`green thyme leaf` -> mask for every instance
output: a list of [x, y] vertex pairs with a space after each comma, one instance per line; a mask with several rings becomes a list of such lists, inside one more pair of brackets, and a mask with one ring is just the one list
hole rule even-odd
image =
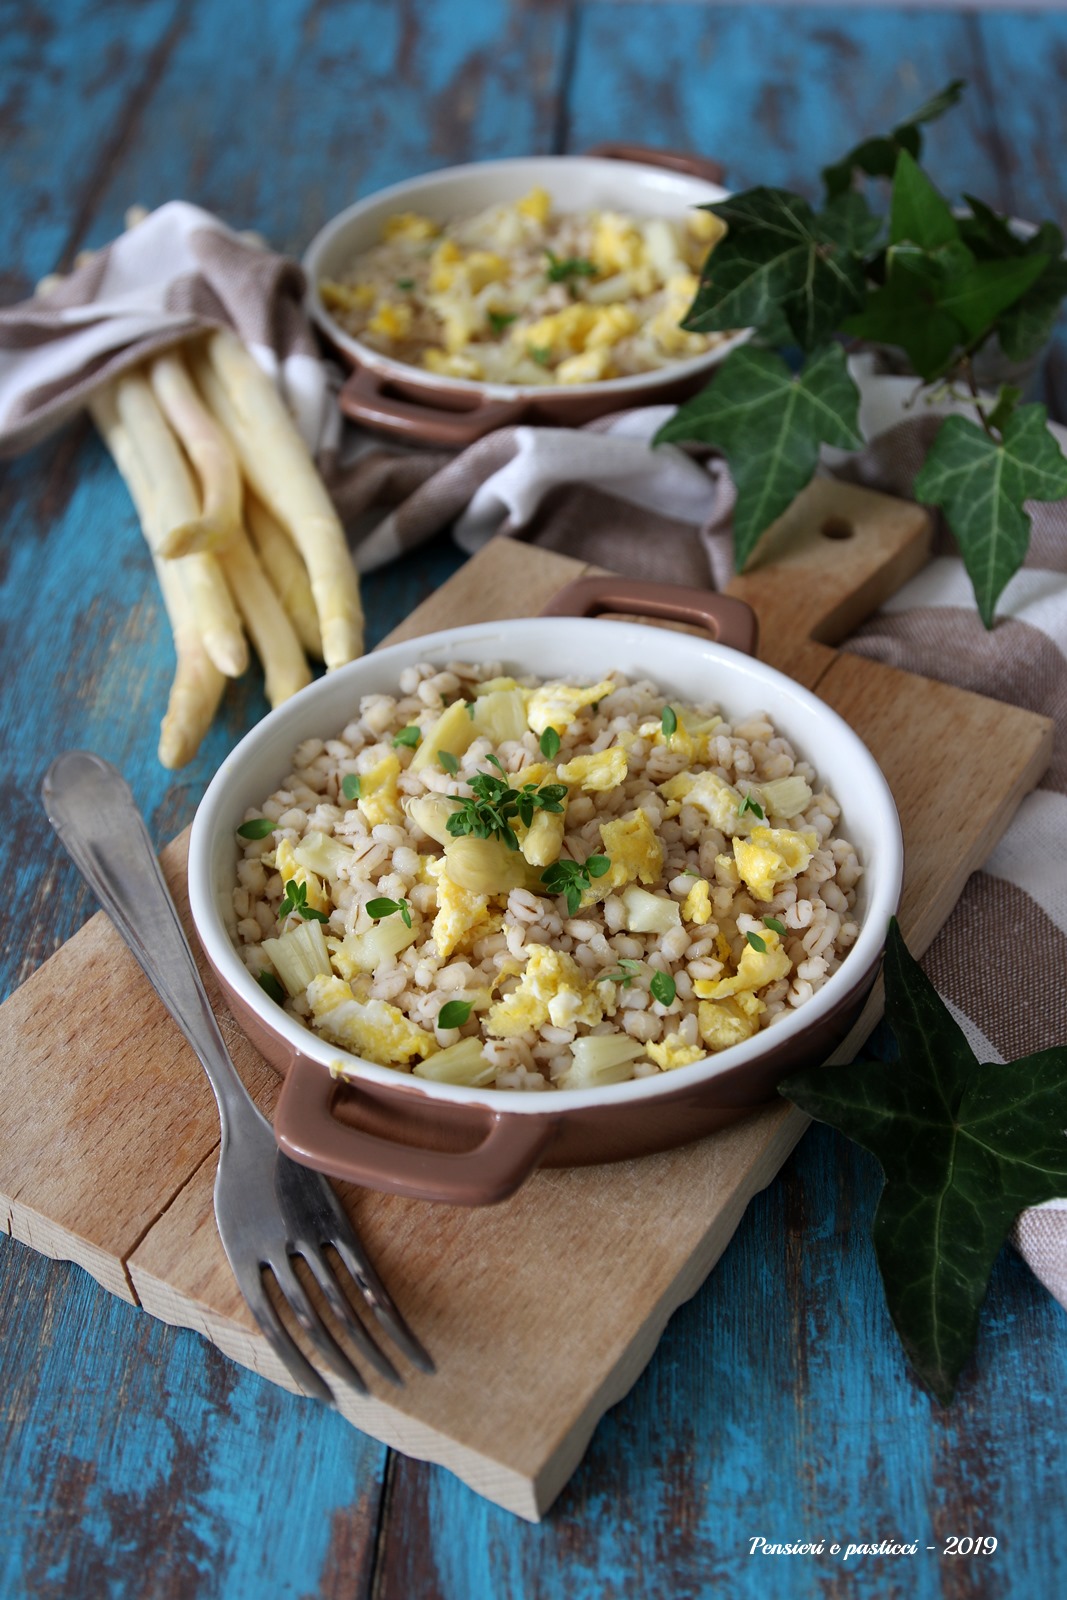
[[375, 921], [399, 912], [403, 923], [410, 929], [412, 925], [411, 913], [407, 900], [403, 898], [397, 901], [387, 897], [377, 897], [366, 902], [366, 909], [368, 913]]
[[663, 707], [661, 715], [661, 729], [664, 737], [669, 739], [677, 730], [678, 722], [677, 714], [670, 705]]
[[775, 352], [744, 346], [732, 352], [717, 370], [715, 381], [686, 403], [657, 433], [653, 443], [694, 441], [712, 443], [725, 453], [739, 492], [734, 520], [735, 566], [741, 571], [762, 535], [813, 477], [823, 442], [854, 450], [864, 443], [858, 431], [859, 393], [849, 374], [842, 346], [831, 344], [811, 356], [796, 375]]
[[409, 725], [398, 732], [393, 738], [392, 743], [394, 748], [403, 745], [414, 749], [421, 741], [421, 731], [418, 726]]
[[503, 313], [498, 311], [490, 310], [486, 316], [491, 330], [497, 336], [503, 333], [508, 326], [516, 320], [517, 313]]
[[620, 987], [628, 988], [632, 985], [633, 979], [642, 966], [641, 962], [632, 958], [620, 958], [617, 970], [603, 974], [597, 981], [609, 980], [618, 983]]
[[737, 816], [743, 816], [749, 811], [762, 821], [765, 817], [763, 807], [747, 793], [742, 799], [737, 808]]
[[457, 757], [448, 750], [443, 749], [438, 752], [438, 757], [441, 767], [450, 775], [455, 776], [458, 771], [459, 765]]
[[268, 836], [274, 829], [277, 824], [267, 817], [257, 817], [249, 820], [239, 826], [236, 831], [240, 837], [251, 840], [259, 840]]
[[343, 796], [350, 801], [356, 801], [360, 795], [360, 779], [358, 775], [350, 773], [343, 778], [341, 787]]
[[476, 707], [474, 701], [465, 701], [468, 717], [472, 720], [474, 719]]
[[277, 977], [262, 968], [257, 976], [257, 981], [266, 994], [279, 1005], [285, 1004], [285, 992]]
[[558, 258], [551, 249], [545, 249], [549, 264], [546, 269], [546, 276], [550, 282], [566, 282], [575, 278], [597, 276], [597, 266], [586, 258], [576, 257]]
[[676, 996], [676, 986], [674, 978], [666, 972], [656, 971], [650, 983], [650, 991], [654, 999], [666, 1007], [672, 1004]]
[[284, 883], [284, 895], [279, 907], [278, 916], [281, 921], [295, 911], [302, 920], [315, 920], [325, 924], [329, 919], [327, 915], [307, 903], [307, 885], [293, 878]]
[[552, 352], [551, 346], [544, 346], [540, 347], [532, 346], [527, 346], [527, 353], [533, 361], [542, 366], [547, 366], [551, 360]]
[[472, 1008], [472, 1002], [460, 1000], [447, 1001], [438, 1014], [437, 1021], [438, 1026], [444, 1029], [457, 1028], [466, 1023], [469, 1018]]
[[559, 751], [561, 743], [560, 735], [554, 727], [549, 726], [540, 734], [539, 747], [542, 754], [547, 760], [553, 760]]
[[876, 1156], [886, 1179], [871, 1229], [889, 1309], [905, 1349], [923, 1382], [944, 1402], [948, 1402], [977, 1336], [979, 1312], [996, 1259], [1019, 1213], [1067, 1192], [1067, 1047], [1050, 1048], [1009, 1063], [980, 1064], [957, 1023], [906, 946], [895, 919], [890, 920], [884, 965], [886, 1018], [899, 1048], [899, 1061], [854, 1061], [846, 1067], [823, 1066], [789, 1076], [778, 1090], [809, 1115], [833, 1126]]
[[1045, 407], [1032, 404], [1017, 408], [1004, 425], [999, 443], [974, 422], [960, 416], [949, 416], [942, 425], [915, 480], [914, 495], [921, 503], [940, 505], [957, 540], [986, 628], [992, 628], [997, 599], [1026, 556], [1030, 533], [1030, 519], [1023, 507], [1026, 500], [1053, 501], [1067, 497], [1067, 462], [1048, 427]]
[[766, 953], [767, 947], [765, 939], [753, 932], [750, 931], [746, 933], [747, 944], [760, 953]]
[[415, 288], [415, 279], [408, 277], [395, 279], [396, 287], [404, 291], [409, 291]]
[[583, 864], [563, 857], [542, 870], [541, 881], [553, 892], [565, 896], [570, 917], [577, 914], [584, 891], [591, 887], [591, 879], [603, 876], [610, 868], [610, 860], [606, 857], [594, 855], [587, 858]]
[[785, 937], [787, 932], [786, 926], [779, 918], [768, 915], [764, 915], [762, 920], [766, 927], [776, 933], [781, 937]]

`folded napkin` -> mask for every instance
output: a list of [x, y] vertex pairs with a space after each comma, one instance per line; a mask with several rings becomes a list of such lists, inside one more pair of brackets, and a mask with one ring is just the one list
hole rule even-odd
[[[220, 322], [235, 329], [282, 390], [327, 480], [364, 571], [408, 552], [451, 525], [462, 548], [472, 551], [492, 536], [511, 535], [634, 576], [722, 588], [732, 574], [730, 528], [735, 492], [723, 461], [700, 462], [672, 446], [651, 450], [648, 443], [671, 408], [635, 410], [574, 430], [510, 427], [488, 436], [457, 455], [387, 445], [350, 430], [342, 448], [330, 369], [320, 358], [302, 307], [303, 277], [297, 265], [195, 207], [175, 202], [161, 208], [40, 296], [0, 312], [0, 455], [28, 447], [75, 413], [97, 388], [150, 354]], [[1065, 1043], [1063, 991], [1067, 959], [1067, 504], [1030, 503], [1033, 530], [1028, 558], [1002, 595], [993, 632], [983, 628], [961, 560], [943, 529], [932, 561], [841, 647], [1044, 714], [1057, 724], [1056, 752], [1041, 785], [1023, 803], [984, 867], [970, 878], [950, 926], [932, 945], [922, 963], [982, 1061], [1000, 1061]], [[826, 451], [822, 469], [906, 498], [941, 418], [953, 403], [910, 411], [913, 380], [878, 376], [863, 358], [852, 365], [862, 397], [860, 422], [868, 447], [856, 457]], [[1014, 1242], [1040, 1280], [1067, 1307], [1067, 1198], [1023, 1213]]]
[[84, 261], [68, 277], [51, 279], [32, 299], [0, 310], [0, 456], [28, 448], [77, 413], [93, 394], [124, 371], [190, 336], [220, 325], [231, 326], [282, 391], [308, 446], [316, 453], [336, 446], [340, 423], [324, 366], [303, 308], [304, 276], [298, 263], [271, 251], [255, 236], [235, 233], [206, 211], [184, 202], [169, 202]]

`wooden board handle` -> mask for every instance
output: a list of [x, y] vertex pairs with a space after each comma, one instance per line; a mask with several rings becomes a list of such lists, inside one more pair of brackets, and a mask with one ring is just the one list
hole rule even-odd
[[605, 141], [590, 147], [584, 152], [586, 156], [625, 161], [654, 166], [702, 179], [721, 187], [725, 177], [724, 167], [714, 160], [689, 152], [658, 148], [628, 141]]
[[[340, 1087], [321, 1064], [297, 1056], [288, 1070], [274, 1116], [275, 1135], [280, 1148], [295, 1161], [340, 1179], [383, 1192], [465, 1206], [494, 1204], [510, 1197], [533, 1171], [556, 1129], [552, 1116], [511, 1115], [479, 1107], [484, 1112], [485, 1136], [475, 1149], [465, 1151], [433, 1150], [403, 1143], [339, 1120], [332, 1111]], [[358, 1086], [346, 1082], [344, 1088], [358, 1099]]]

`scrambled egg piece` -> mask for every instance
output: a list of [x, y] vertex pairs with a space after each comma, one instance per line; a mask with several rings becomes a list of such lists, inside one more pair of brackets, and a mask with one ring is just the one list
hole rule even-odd
[[429, 860], [427, 869], [436, 882], [437, 910], [431, 930], [431, 936], [438, 954], [443, 960], [448, 958], [468, 933], [477, 925], [488, 920], [488, 895], [475, 893], [455, 883], [448, 874], [444, 857]]
[[472, 293], [476, 293], [491, 283], [506, 280], [509, 271], [508, 264], [498, 253], [482, 250], [471, 251], [459, 267], [459, 275], [466, 281]]
[[531, 693], [527, 706], [527, 717], [530, 728], [539, 735], [552, 725], [559, 733], [569, 727], [576, 719], [582, 709], [595, 703], [615, 691], [616, 685], [613, 680], [604, 680], [589, 687], [576, 687], [559, 682], [552, 682], [542, 685]]
[[759, 901], [768, 902], [773, 898], [776, 884], [797, 877], [809, 865], [819, 838], [814, 832], [800, 833], [792, 830], [754, 826], [747, 841], [735, 837], [732, 843], [738, 874]]
[[424, 215], [413, 212], [400, 212], [386, 218], [383, 228], [382, 235], [384, 241], [406, 240], [413, 242], [422, 242], [437, 236], [440, 231], [440, 225]]
[[360, 791], [357, 803], [358, 809], [371, 826], [383, 823], [399, 823], [402, 816], [397, 784], [400, 770], [399, 759], [395, 752], [389, 752], [377, 763], [367, 771], [360, 774]]
[[607, 276], [617, 273], [635, 271], [645, 263], [645, 245], [643, 237], [633, 222], [619, 214], [607, 212], [601, 215], [595, 228], [591, 250], [592, 259], [602, 275]]
[[528, 217], [542, 224], [547, 221], [551, 208], [551, 201], [548, 192], [543, 188], [538, 186], [532, 189], [521, 199], [517, 202], [516, 209], [520, 215]]
[[592, 1027], [602, 1020], [603, 1009], [599, 998], [576, 961], [567, 954], [543, 945], [533, 945], [530, 950], [524, 974], [517, 988], [490, 1008], [485, 1021], [485, 1031], [497, 1037], [509, 1037], [538, 1029], [547, 1022], [562, 1027], [578, 1021]]
[[769, 929], [760, 935], [766, 946], [765, 951], [759, 951], [746, 941], [735, 975], [715, 981], [699, 980], [693, 987], [699, 998], [718, 1000], [737, 995], [744, 990], [753, 993], [780, 978], [787, 977], [792, 968], [790, 958], [782, 947], [778, 934]]
[[[679, 754], [687, 761], [692, 761], [697, 755], [697, 744], [687, 729], [682, 718], [678, 716], [675, 731], [668, 736], [664, 733], [661, 721], [650, 721], [640, 725], [638, 731], [641, 736], [652, 740], [654, 744], [666, 746], [674, 753]], [[691, 779], [693, 774], [679, 774]]]
[[459, 354], [451, 354], [434, 347], [429, 347], [422, 354], [422, 366], [427, 370], [441, 375], [476, 380], [484, 378], [484, 370], [481, 364], [472, 357]]
[[710, 245], [717, 242], [726, 233], [726, 225], [718, 216], [703, 208], [696, 208], [687, 213], [686, 226], [689, 233], [700, 243]]
[[456, 268], [463, 260], [461, 249], [451, 240], [443, 240], [434, 250], [430, 257], [428, 287], [430, 293], [441, 293], [451, 288], [456, 276]]
[[372, 306], [378, 294], [374, 285], [365, 283], [344, 284], [329, 280], [323, 280], [319, 286], [322, 301], [328, 310], [363, 311]]
[[684, 921], [700, 926], [704, 925], [711, 919], [711, 909], [709, 887], [707, 880], [698, 878], [694, 883], [687, 896], [682, 908], [682, 917]]
[[414, 1056], [423, 1059], [436, 1052], [438, 1045], [433, 1035], [418, 1027], [397, 1008], [381, 1000], [373, 999], [361, 1001], [356, 998], [350, 984], [337, 977], [318, 976], [308, 985], [307, 996], [316, 1027], [330, 1040], [371, 1061], [388, 1066], [409, 1062]]
[[626, 752], [618, 747], [611, 747], [601, 752], [574, 757], [571, 761], [557, 768], [557, 776], [560, 782], [589, 791], [607, 791], [621, 784], [626, 777], [628, 766]]
[[299, 864], [295, 856], [292, 845], [288, 839], [282, 839], [275, 852], [275, 865], [284, 885], [292, 880], [306, 886], [306, 903], [309, 907], [327, 914], [332, 910], [332, 904], [319, 878]]
[[700, 1046], [687, 1044], [678, 1033], [669, 1034], [661, 1043], [649, 1043], [646, 1047], [646, 1054], [663, 1070], [669, 1070], [691, 1064], [705, 1057], [706, 1051]]
[[756, 1017], [747, 1015], [735, 1001], [728, 999], [721, 1002], [703, 1000], [698, 1009], [698, 1026], [701, 1037], [709, 1050], [716, 1052], [738, 1043], [755, 1034], [758, 1028]]
[[606, 348], [590, 349], [569, 357], [561, 362], [555, 370], [555, 381], [566, 384], [578, 384], [595, 382], [613, 375], [610, 357], [610, 353]]
[[668, 354], [676, 356], [697, 355], [703, 352], [704, 342], [699, 335], [684, 330], [679, 326], [688, 312], [699, 286], [699, 281], [695, 274], [677, 274], [668, 280], [666, 300], [662, 308], [651, 320], [648, 326], [660, 347]]
[[581, 905], [588, 906], [604, 899], [615, 890], [637, 880], [646, 884], [654, 882], [662, 870], [663, 850], [646, 813], [638, 808], [624, 817], [599, 825], [605, 853], [611, 864], [607, 873], [595, 880], [582, 896]]
[[597, 310], [595, 320], [586, 338], [586, 351], [603, 349], [608, 350], [619, 341], [636, 331], [639, 323], [636, 314], [631, 308], [621, 304], [613, 304]]
[[739, 792], [713, 772], [705, 771], [696, 774], [685, 770], [659, 785], [660, 794], [675, 804], [673, 812], [668, 811], [668, 815], [676, 814], [683, 803], [698, 807], [706, 812], [713, 827], [721, 831], [734, 831], [743, 825], [746, 819], [738, 816], [738, 809], [742, 798]]
[[373, 316], [367, 325], [368, 331], [392, 339], [403, 340], [410, 334], [413, 316], [412, 308], [408, 303], [384, 301], [378, 305]]

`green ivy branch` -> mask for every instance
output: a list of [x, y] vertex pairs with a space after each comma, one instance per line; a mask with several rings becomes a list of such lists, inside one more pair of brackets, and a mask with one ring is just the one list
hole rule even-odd
[[[758, 187], [706, 207], [728, 227], [704, 263], [697, 294], [682, 326], [697, 333], [753, 327], [753, 339], [729, 354], [709, 384], [658, 432], [655, 442], [708, 442], [725, 455], [737, 488], [734, 534], [735, 565], [742, 570], [763, 534], [813, 477], [822, 444], [858, 451], [864, 443], [858, 427], [859, 393], [847, 367], [846, 348], [865, 342], [899, 350], [929, 393], [966, 399], [974, 416], [952, 415], [942, 424], [914, 483], [917, 500], [940, 507], [958, 542], [984, 624], [992, 628], [997, 599], [1025, 558], [1031, 531], [1025, 500], [1054, 501], [1067, 496], [1067, 466], [1040, 404], [1020, 404], [1020, 390], [1004, 385], [994, 397], [979, 390], [975, 356], [994, 339], [1011, 362], [1028, 362], [1051, 336], [1067, 286], [1063, 232], [1045, 221], [1025, 237], [982, 201], [965, 194], [966, 213], [955, 211], [919, 165], [923, 126], [958, 103], [964, 84], [955, 81], [886, 137], [868, 139], [822, 173], [826, 200], [818, 213], [800, 196], [776, 188]], [[888, 216], [876, 215], [856, 180], [891, 179]]]

